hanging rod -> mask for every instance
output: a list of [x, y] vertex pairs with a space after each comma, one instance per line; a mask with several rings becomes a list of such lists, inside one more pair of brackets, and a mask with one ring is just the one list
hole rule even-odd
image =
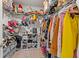
[[[76, 1], [75, 0], [71, 0], [69, 1], [62, 6], [57, 8], [58, 10], [56, 10], [53, 14], [57, 15], [59, 11], [61, 11], [63, 8], [68, 6], [74, 3], [76, 3]], [[58, 8], [59, 8], [60, 9], [58, 9]]]

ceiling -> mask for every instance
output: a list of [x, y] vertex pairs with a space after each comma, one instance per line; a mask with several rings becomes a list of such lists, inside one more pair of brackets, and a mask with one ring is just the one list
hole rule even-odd
[[12, 0], [18, 4], [19, 3], [23, 4], [27, 6], [27, 5], [37, 7], [43, 7], [43, 4], [44, 0]]

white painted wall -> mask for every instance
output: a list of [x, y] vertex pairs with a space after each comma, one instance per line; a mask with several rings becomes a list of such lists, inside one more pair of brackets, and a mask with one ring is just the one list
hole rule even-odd
[[[43, 7], [35, 6], [31, 6], [32, 10], [38, 10], [43, 9]], [[29, 12], [28, 7], [27, 5], [23, 5], [23, 9], [25, 12]], [[18, 7], [17, 3], [16, 6]]]
[[19, 4], [20, 3], [21, 4], [34, 6], [43, 7], [43, 4], [44, 0], [12, 0], [16, 3]]
[[[0, 47], [2, 44], [2, 21], [3, 23], [2, 18], [2, 0], [0, 0]], [[2, 53], [3, 50], [1, 46], [0, 48], [0, 58], [4, 57], [3, 56], [3, 51]]]

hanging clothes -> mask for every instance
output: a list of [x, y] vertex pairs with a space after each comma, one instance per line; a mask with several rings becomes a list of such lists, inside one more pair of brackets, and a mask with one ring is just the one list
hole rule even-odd
[[60, 21], [59, 22], [59, 26], [58, 33], [58, 37], [57, 44], [58, 42], [57, 49], [57, 57], [61, 57], [61, 45], [62, 41], [61, 43], [62, 39], [62, 29], [63, 25], [62, 25], [65, 13], [60, 13], [62, 14], [59, 14]]
[[21, 21], [22, 25], [24, 26], [28, 26], [28, 23], [25, 21]]
[[77, 33], [77, 28], [78, 30], [77, 25], [77, 21], [78, 17], [76, 16], [73, 17], [75, 18], [71, 18], [69, 11], [67, 11], [65, 16], [63, 25], [63, 29], [62, 42], [62, 50], [61, 57], [66, 58], [72, 58], [74, 55], [74, 50], [76, 49], [76, 45]]
[[74, 51], [76, 49], [76, 45], [77, 41], [76, 43], [77, 39], [78, 27], [77, 25], [78, 23], [79, 16], [75, 15], [74, 17], [75, 18], [71, 20], [73, 21], [70, 22], [72, 22], [71, 26], [72, 26], [73, 35], [74, 41]]
[[55, 14], [52, 18], [53, 20], [52, 27], [50, 31], [50, 43], [52, 43], [52, 41], [54, 30], [56, 20], [55, 19]]
[[77, 58], [79, 58], [79, 18], [78, 20], [78, 43], [77, 54]]
[[57, 55], [57, 41], [58, 33], [59, 23], [59, 19], [60, 18], [56, 17], [56, 23], [54, 31], [54, 34], [52, 39], [51, 48], [50, 47], [51, 51], [52, 56], [56, 57]]
[[46, 21], [44, 19], [43, 23], [43, 27], [42, 30], [44, 31], [46, 28]]
[[52, 25], [53, 21], [51, 16], [50, 18], [50, 25], [49, 26], [48, 31], [49, 33], [52, 27]]
[[55, 19], [55, 15], [53, 15], [52, 20], [53, 20], [52, 27], [49, 34], [50, 35], [49, 39], [50, 38], [49, 42], [50, 46], [49, 45], [50, 48], [49, 53], [51, 53], [51, 44], [53, 39], [52, 39], [54, 34], [54, 30], [56, 21]]
[[28, 17], [24, 16], [22, 17], [22, 21], [25, 20], [26, 20], [26, 18]]
[[[73, 24], [72, 25], [73, 29], [72, 27], [73, 32], [74, 42], [74, 57], [77, 57], [77, 47], [78, 43], [77, 45], [78, 39], [78, 24], [79, 16], [77, 15], [75, 15], [74, 19], [72, 20]], [[74, 27], [74, 25], [75, 25], [75, 26]]]
[[52, 27], [53, 21], [52, 16], [50, 16], [50, 18], [47, 23], [48, 32], [47, 35], [47, 52], [48, 50], [50, 54], [50, 32]]
[[12, 21], [8, 21], [8, 26], [12, 27], [13, 26]]
[[10, 34], [11, 33], [14, 33], [15, 32], [14, 29], [9, 29]]
[[[47, 36], [47, 45], [46, 46], [48, 52], [49, 50], [50, 43], [49, 45], [50, 39], [50, 33], [48, 31]], [[49, 29], [50, 23], [50, 19], [48, 19], [47, 24], [47, 29]]]
[[15, 19], [13, 22], [14, 27], [17, 27], [18, 23]]
[[33, 21], [36, 21], [37, 19], [37, 17], [34, 13], [33, 17]]
[[23, 12], [23, 8], [22, 4], [19, 4], [18, 7], [18, 12], [22, 13]]
[[45, 13], [44, 18], [47, 22], [48, 18], [48, 15], [46, 14]]

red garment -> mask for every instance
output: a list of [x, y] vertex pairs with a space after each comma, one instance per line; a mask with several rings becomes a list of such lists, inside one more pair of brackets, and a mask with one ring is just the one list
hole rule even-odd
[[8, 21], [8, 26], [13, 27], [11, 26], [15, 26], [16, 27], [18, 23], [16, 22], [18, 21]]
[[19, 8], [23, 8], [21, 4], [19, 4]]
[[15, 26], [16, 27], [18, 23], [16, 22], [18, 21], [13, 21], [13, 26]]
[[8, 26], [12, 27], [12, 22], [10, 21], [8, 21]]
[[46, 52], [46, 47], [41, 47], [42, 54], [45, 54]]
[[9, 29], [10, 34], [11, 33], [14, 33], [15, 32], [14, 29]]

